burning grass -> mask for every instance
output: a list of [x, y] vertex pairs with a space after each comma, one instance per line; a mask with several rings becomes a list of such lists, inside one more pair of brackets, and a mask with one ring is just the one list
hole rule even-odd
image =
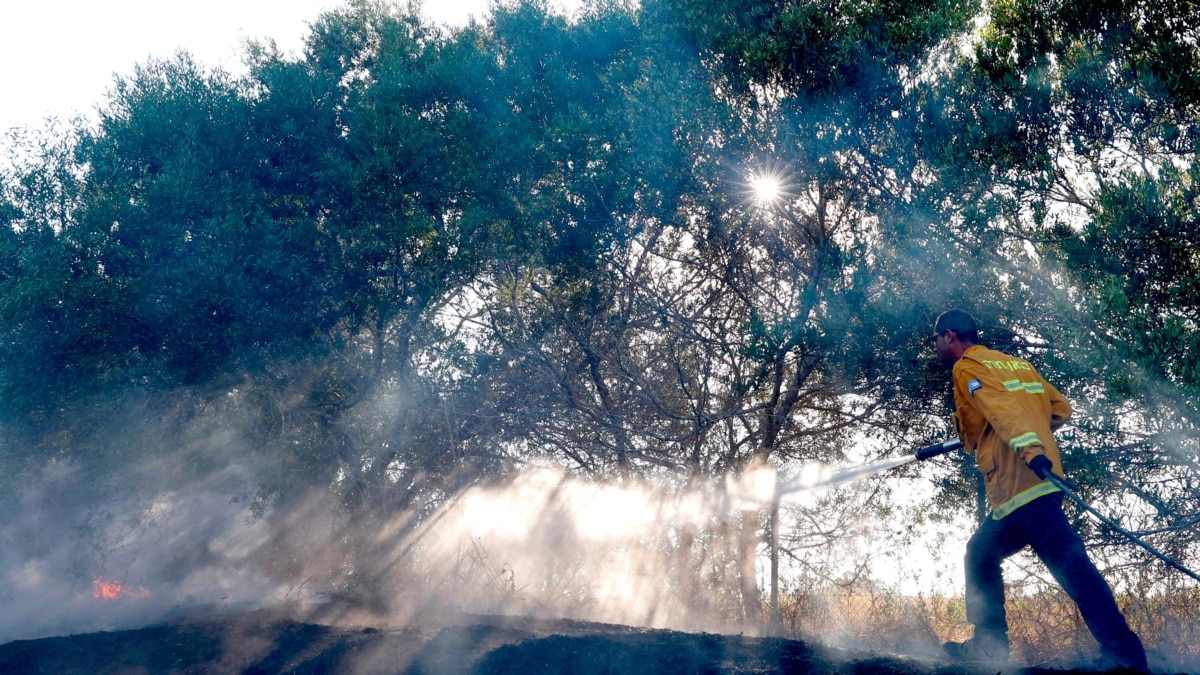
[[117, 581], [107, 580], [96, 574], [93, 578], [93, 586], [92, 597], [98, 599], [114, 600], [127, 597], [138, 598], [152, 598], [151, 592], [145, 588], [129, 586]]

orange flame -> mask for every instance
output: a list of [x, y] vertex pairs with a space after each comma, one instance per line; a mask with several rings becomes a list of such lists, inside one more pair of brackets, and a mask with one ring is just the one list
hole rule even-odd
[[122, 597], [136, 597], [147, 598], [151, 597], [151, 593], [146, 589], [141, 587], [135, 588], [127, 587], [119, 582], [113, 581], [107, 581], [97, 575], [93, 575], [93, 597], [110, 600]]

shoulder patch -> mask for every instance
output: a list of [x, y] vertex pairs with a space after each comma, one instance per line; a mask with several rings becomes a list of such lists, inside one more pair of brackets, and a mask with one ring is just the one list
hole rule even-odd
[[982, 383], [977, 379], [973, 379], [968, 383], [967, 388], [969, 395], [973, 397], [975, 392], [983, 387]]

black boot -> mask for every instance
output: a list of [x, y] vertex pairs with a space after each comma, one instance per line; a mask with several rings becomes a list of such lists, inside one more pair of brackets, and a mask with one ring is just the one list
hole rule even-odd
[[1128, 649], [1122, 653], [1102, 649], [1101, 657], [1095, 665], [1096, 670], [1105, 671], [1139, 673], [1149, 673], [1147, 661], [1144, 649]]

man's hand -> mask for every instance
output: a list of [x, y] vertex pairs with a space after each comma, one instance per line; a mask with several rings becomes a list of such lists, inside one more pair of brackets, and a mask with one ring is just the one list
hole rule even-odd
[[1046, 455], [1037, 455], [1028, 462], [1028, 467], [1041, 479], [1045, 480], [1052, 470], [1052, 463]]

